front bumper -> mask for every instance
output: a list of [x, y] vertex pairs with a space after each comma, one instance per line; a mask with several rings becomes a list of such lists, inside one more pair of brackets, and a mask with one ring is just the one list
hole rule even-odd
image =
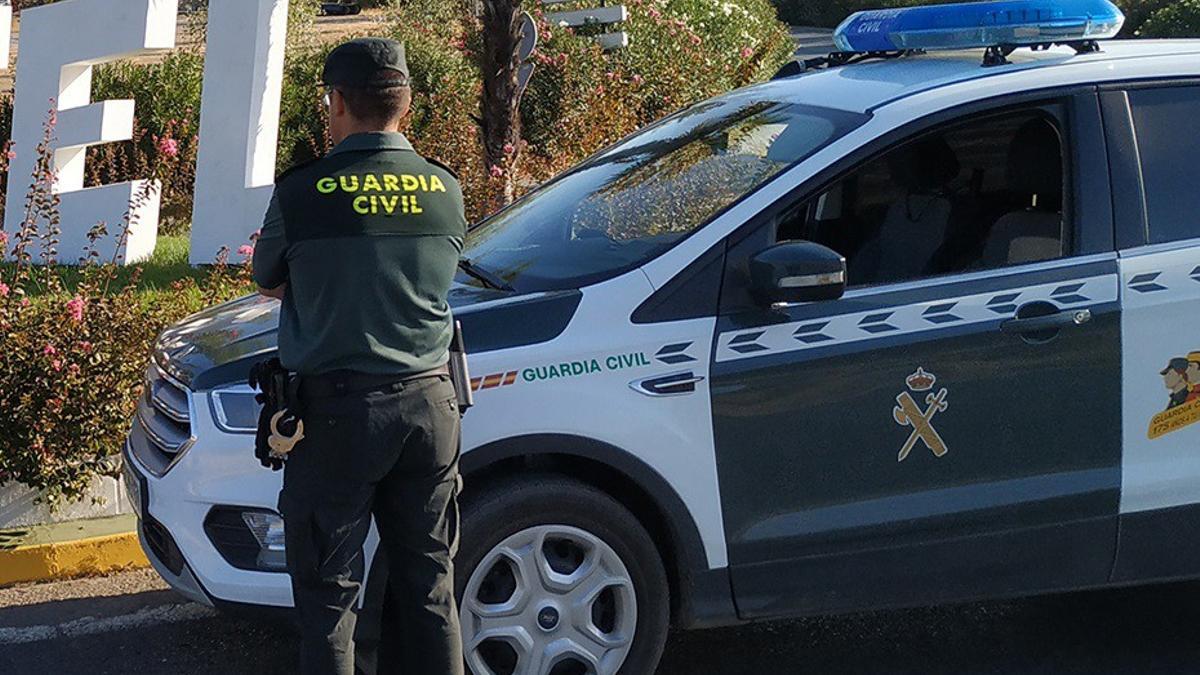
[[144, 553], [154, 569], [172, 588], [190, 600], [211, 607], [213, 603], [189, 568], [182, 554], [166, 529], [147, 513], [148, 489], [148, 480], [143, 470], [138, 467], [130, 451], [130, 446], [126, 442], [123, 453], [124, 474], [128, 495], [136, 511], [139, 542]]
[[206, 606], [213, 607], [214, 603], [197, 580], [185, 562], [177, 575], [162, 560], [157, 557], [157, 552], [147, 545], [147, 536], [143, 527], [143, 523], [139, 521], [139, 537], [142, 547], [155, 571], [176, 591], [188, 599]]
[[226, 604], [285, 608], [293, 605], [288, 574], [236, 568], [220, 553], [204, 526], [213, 509], [230, 508], [274, 511], [282, 475], [264, 470], [253, 460], [253, 436], [225, 433], [216, 427], [207, 394], [190, 394], [190, 439], [187, 451], [167, 462], [160, 461], [161, 452], [147, 435], [141, 420], [135, 420], [124, 448], [126, 479], [132, 501], [139, 515], [139, 542], [155, 569], [172, 587], [190, 599], [214, 607]]

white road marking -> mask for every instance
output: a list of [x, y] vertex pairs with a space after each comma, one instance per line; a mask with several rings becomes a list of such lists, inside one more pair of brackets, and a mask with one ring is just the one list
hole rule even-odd
[[130, 614], [105, 618], [85, 617], [56, 625], [0, 628], [0, 645], [24, 644], [54, 639], [100, 634], [156, 625], [177, 623], [216, 616], [216, 610], [194, 603], [186, 603], [145, 608]]

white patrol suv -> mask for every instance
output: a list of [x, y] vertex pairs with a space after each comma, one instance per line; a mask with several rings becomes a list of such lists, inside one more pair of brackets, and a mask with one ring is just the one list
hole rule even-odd
[[[910, 43], [811, 63], [805, 72], [702, 102], [607, 149], [474, 228], [467, 237], [466, 265], [450, 298], [471, 354], [476, 404], [464, 421], [461, 551], [457, 561], [467, 663], [476, 675], [654, 672], [669, 625], [686, 628], [849, 610], [944, 602], [1200, 576], [1200, 537], [1190, 536], [1200, 515], [1200, 233], [1200, 42], [1095, 42], [1053, 38], [1033, 49], [922, 50]], [[144, 546], [157, 570], [185, 596], [220, 607], [291, 605], [277, 500], [281, 474], [263, 470], [251, 454], [257, 408], [244, 382], [249, 366], [275, 350], [277, 303], [248, 297], [198, 314], [162, 335], [125, 453]], [[843, 27], [838, 44], [854, 50], [854, 33]]]

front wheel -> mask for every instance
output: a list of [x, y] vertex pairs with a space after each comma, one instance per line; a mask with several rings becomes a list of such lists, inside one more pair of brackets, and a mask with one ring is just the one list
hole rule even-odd
[[650, 537], [633, 514], [610, 496], [585, 484], [562, 477], [546, 475], [515, 479], [485, 489], [463, 501], [462, 545], [456, 565], [465, 661], [473, 675], [646, 675], [653, 673], [664, 646], [669, 620], [668, 584], [661, 559]]

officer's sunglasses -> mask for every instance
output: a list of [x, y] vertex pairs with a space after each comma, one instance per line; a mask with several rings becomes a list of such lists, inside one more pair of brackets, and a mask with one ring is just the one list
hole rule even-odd
[[[402, 77], [379, 85], [386, 88], [395, 87], [406, 87], [410, 86], [408, 77]], [[332, 86], [324, 86], [323, 102], [326, 108], [332, 108], [331, 96], [332, 92], [338, 89]]]

